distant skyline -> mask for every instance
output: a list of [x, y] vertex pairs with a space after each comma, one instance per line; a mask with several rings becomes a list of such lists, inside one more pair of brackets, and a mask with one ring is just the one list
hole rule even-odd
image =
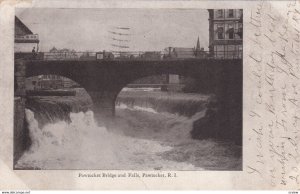
[[[81, 51], [123, 50], [134, 51], [161, 51], [167, 47], [186, 47], [191, 48], [195, 47], [199, 36], [201, 47], [208, 51], [209, 30], [208, 29], [208, 11], [204, 9], [69, 9], [47, 8], [18, 8], [16, 11], [16, 16], [35, 33], [39, 35], [40, 42], [39, 49], [44, 52], [54, 47], [61, 49], [66, 48]], [[118, 45], [128, 46], [129, 48], [119, 48], [115, 46]], [[127, 41], [118, 41], [117, 39], [129, 40]]]

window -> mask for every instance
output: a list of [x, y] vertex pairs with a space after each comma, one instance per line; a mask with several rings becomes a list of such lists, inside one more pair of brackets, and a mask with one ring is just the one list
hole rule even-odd
[[214, 51], [215, 49], [214, 54], [216, 58], [224, 58], [225, 56], [225, 46], [223, 45], [216, 45]]
[[228, 18], [233, 18], [234, 16], [234, 14], [233, 9], [229, 9], [228, 12]]
[[243, 10], [241, 8], [239, 11], [239, 17], [242, 17], [243, 15]]
[[243, 50], [243, 49], [242, 45], [239, 45], [238, 48], [238, 57], [241, 58], [242, 58]]
[[228, 27], [227, 34], [228, 32], [228, 37], [229, 39], [233, 39], [234, 37], [234, 31], [233, 24], [229, 24]]
[[226, 56], [226, 58], [231, 58], [229, 59], [235, 58], [235, 56], [237, 53], [235, 46], [236, 45], [227, 45]]
[[243, 38], [243, 25], [244, 24], [240, 23], [238, 25], [238, 30], [237, 35], [241, 38]]
[[224, 39], [224, 28], [220, 26], [218, 26], [217, 29], [217, 35], [218, 39]]
[[223, 10], [217, 10], [217, 18], [222, 18], [223, 16]]

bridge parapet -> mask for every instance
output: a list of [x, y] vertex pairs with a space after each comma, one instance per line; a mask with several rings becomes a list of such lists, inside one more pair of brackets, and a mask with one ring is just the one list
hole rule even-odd
[[43, 52], [33, 53], [27, 52], [15, 53], [15, 59], [35, 60], [44, 61], [75, 61], [79, 60], [84, 61], [93, 60], [91, 61], [101, 60], [105, 60], [128, 61], [153, 61], [176, 60], [189, 60], [194, 59], [198, 60], [205, 59], [215, 59], [219, 60], [230, 59], [242, 59], [242, 53], [235, 53], [227, 51], [219, 51], [222, 55], [219, 54], [214, 56], [207, 51], [202, 51], [201, 55], [197, 55], [196, 53], [184, 53], [184, 51], [181, 51], [180, 55], [166, 53], [158, 51], [128, 51], [124, 52], [112, 51], [103, 51], [101, 52]]

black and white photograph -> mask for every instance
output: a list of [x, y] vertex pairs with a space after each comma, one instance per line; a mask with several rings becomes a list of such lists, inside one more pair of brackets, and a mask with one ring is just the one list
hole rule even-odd
[[243, 9], [153, 8], [25, 8], [15, 8], [14, 29], [14, 98], [13, 166], [14, 170], [100, 170], [175, 171], [243, 171]]

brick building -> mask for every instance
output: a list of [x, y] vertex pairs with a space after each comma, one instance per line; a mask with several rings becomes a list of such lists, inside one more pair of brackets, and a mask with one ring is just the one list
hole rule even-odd
[[211, 55], [216, 58], [242, 58], [243, 42], [243, 9], [209, 9], [209, 50]]

